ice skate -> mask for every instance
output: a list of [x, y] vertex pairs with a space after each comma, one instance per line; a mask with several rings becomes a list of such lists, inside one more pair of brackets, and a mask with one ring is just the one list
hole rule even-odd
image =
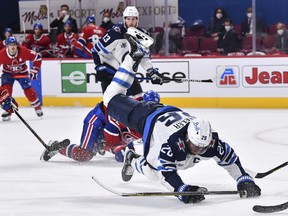
[[93, 146], [95, 146], [95, 149], [96, 153], [101, 154], [99, 155], [104, 156], [105, 155], [105, 151], [104, 146], [105, 148], [105, 142], [100, 142], [102, 143], [97, 143]]
[[6, 111], [4, 111], [1, 116], [2, 117], [2, 121], [10, 121], [11, 119], [11, 113], [10, 113]]
[[45, 149], [40, 158], [40, 160], [48, 161], [59, 152], [59, 150], [66, 147], [70, 144], [70, 140], [68, 139], [66, 139], [60, 142], [56, 141], [52, 141], [52, 140], [47, 144], [49, 147], [49, 149]]
[[131, 165], [131, 163], [134, 158], [137, 158], [141, 155], [136, 154], [133, 150], [129, 149], [126, 153], [125, 155], [124, 164], [122, 170], [122, 180], [126, 182], [131, 180], [132, 177], [134, 172], [134, 168]]
[[43, 112], [40, 106], [38, 106], [34, 108], [36, 113], [38, 117], [42, 117], [43, 116]]

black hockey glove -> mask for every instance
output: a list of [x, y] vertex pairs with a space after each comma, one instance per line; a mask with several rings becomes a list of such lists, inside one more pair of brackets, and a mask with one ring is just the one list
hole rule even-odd
[[158, 72], [158, 68], [151, 68], [147, 70], [147, 76], [151, 78], [152, 85], [153, 84], [157, 84], [162, 85], [163, 83], [163, 79], [162, 75]]
[[107, 66], [103, 64], [100, 64], [95, 67], [96, 73], [96, 80], [101, 82], [104, 81], [111, 80], [111, 82], [116, 72], [116, 70], [111, 67]]
[[[198, 203], [204, 200], [206, 200], [205, 199], [204, 195], [180, 195], [179, 194], [178, 199], [186, 204], [191, 203]], [[188, 185], [183, 184], [178, 188], [177, 192], [186, 192], [190, 191], [195, 192], [207, 192], [207, 189], [203, 187]]]
[[246, 175], [242, 175], [237, 181], [237, 189], [240, 193], [240, 197], [242, 198], [251, 197], [257, 197], [261, 195], [261, 191], [260, 187], [256, 185], [252, 177], [250, 177], [247, 173]]

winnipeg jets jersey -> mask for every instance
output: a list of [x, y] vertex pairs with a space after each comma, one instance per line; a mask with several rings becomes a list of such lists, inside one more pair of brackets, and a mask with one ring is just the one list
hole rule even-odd
[[183, 183], [176, 170], [183, 170], [191, 167], [203, 160], [207, 160], [213, 158], [216, 162], [219, 165], [226, 169], [232, 177], [236, 180], [245, 173], [245, 171], [240, 162], [239, 158], [231, 147], [226, 143], [220, 140], [217, 133], [213, 131], [212, 138], [213, 146], [207, 149], [207, 151], [200, 155], [193, 155], [189, 154], [187, 132], [187, 130], [189, 123], [194, 117], [180, 110], [166, 112], [158, 116], [153, 128], [153, 132], [150, 137], [147, 138], [146, 143], [144, 141], [144, 148], [149, 140], [149, 149], [146, 148], [146, 159], [150, 166], [161, 173], [162, 177], [162, 182], [168, 189], [177, 190]]
[[[127, 41], [124, 37], [124, 35], [127, 31], [127, 30], [124, 26], [124, 24], [119, 24], [115, 25], [101, 38], [99, 40], [96, 44], [92, 50], [92, 52], [96, 53], [99, 55], [97, 56], [93, 55], [94, 61], [96, 65], [102, 64], [105, 63], [112, 66], [113, 68], [118, 69], [119, 65], [123, 62], [125, 57], [129, 52], [129, 45]], [[151, 59], [150, 61], [150, 56], [146, 56], [146, 58], [143, 58], [140, 64], [145, 70], [152, 68]], [[139, 29], [139, 30], [144, 31], [143, 29]]]

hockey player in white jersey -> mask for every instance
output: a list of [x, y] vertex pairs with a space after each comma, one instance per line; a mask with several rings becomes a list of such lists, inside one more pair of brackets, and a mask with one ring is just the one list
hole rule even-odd
[[[122, 64], [126, 62], [125, 61], [129, 52], [129, 46], [127, 41], [124, 36], [129, 28], [135, 28], [141, 38], [141, 32], [144, 32], [145, 30], [138, 28], [139, 17], [139, 13], [135, 6], [127, 6], [123, 12], [123, 22], [113, 26], [102, 38], [95, 42], [95, 46], [92, 50], [92, 54], [95, 65], [96, 74], [97, 80], [101, 82], [102, 91], [104, 92], [116, 73], [117, 69], [122, 70], [123, 68]], [[142, 47], [144, 52], [138, 53], [142, 56], [138, 60], [133, 69], [137, 71], [137, 67], [139, 63], [147, 72], [147, 76], [154, 78], [150, 81], [154, 84], [162, 84], [163, 82], [162, 78], [157, 69], [153, 68], [150, 58], [150, 53], [148, 48]], [[143, 92], [141, 87], [138, 81], [134, 80], [133, 84], [128, 88], [127, 95], [136, 95]], [[153, 39], [148, 36], [144, 39], [152, 43], [153, 43]], [[135, 61], [138, 58], [137, 53], [133, 57]]]
[[[129, 181], [132, 177], [135, 170], [149, 178], [159, 181], [170, 190], [175, 192], [192, 191], [206, 191], [206, 188], [195, 185], [190, 185], [183, 182], [177, 171], [191, 167], [203, 160], [213, 158], [219, 166], [225, 168], [236, 182], [241, 197], [256, 197], [261, 195], [261, 189], [255, 184], [254, 180], [244, 169], [241, 164], [238, 156], [229, 144], [219, 139], [217, 132], [212, 131], [209, 121], [197, 118], [187, 113], [176, 107], [153, 103], [140, 103], [130, 98], [125, 95], [126, 90], [132, 85], [135, 75], [133, 71], [133, 67], [140, 60], [132, 56], [137, 55], [145, 49], [142, 43], [138, 41], [133, 33], [128, 31], [125, 35], [131, 48], [121, 67], [116, 73], [111, 83], [107, 88], [103, 96], [104, 102], [110, 116], [127, 126], [132, 128], [143, 136], [143, 156], [138, 155], [132, 150], [127, 151], [122, 171], [122, 177], [124, 181]], [[190, 195], [188, 196], [178, 196], [179, 200], [185, 203], [198, 203], [205, 199], [204, 195]]]

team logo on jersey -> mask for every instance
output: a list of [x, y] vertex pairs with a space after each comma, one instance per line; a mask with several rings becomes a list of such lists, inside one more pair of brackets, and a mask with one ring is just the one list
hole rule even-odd
[[228, 88], [235, 87], [233, 88], [239, 87], [239, 70], [238, 66], [219, 66], [216, 68], [217, 80], [217, 86], [220, 87], [230, 87]]
[[121, 48], [126, 48], [127, 45], [124, 41], [121, 45]]
[[114, 30], [117, 32], [121, 32], [121, 31], [120, 27], [116, 26], [115, 25]]
[[179, 138], [177, 143], [179, 150], [180, 151], [184, 151], [185, 153], [185, 145], [184, 141]]

